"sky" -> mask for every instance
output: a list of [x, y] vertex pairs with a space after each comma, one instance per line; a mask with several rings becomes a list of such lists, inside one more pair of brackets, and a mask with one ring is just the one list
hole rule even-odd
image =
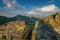
[[18, 15], [22, 15], [31, 16], [47, 16], [52, 14], [56, 14], [55, 13], [60, 11], [60, 0], [0, 0], [0, 15], [4, 16], [11, 17]]

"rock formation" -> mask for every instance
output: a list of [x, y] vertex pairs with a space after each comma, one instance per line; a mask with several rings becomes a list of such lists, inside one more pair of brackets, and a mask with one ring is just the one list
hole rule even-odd
[[[55, 13], [57, 14], [51, 15], [43, 19], [38, 19], [26, 17], [24, 16], [25, 17], [21, 16], [18, 16], [11, 19], [8, 18], [9, 21], [6, 22], [7, 18], [5, 21], [3, 19], [4, 23], [3, 22], [1, 26], [0, 24], [0, 40], [60, 40], [60, 14], [59, 13]], [[17, 18], [19, 19], [16, 19]], [[20, 21], [20, 19], [21, 19], [21, 20]], [[0, 22], [1, 22], [1, 21], [0, 20]]]
[[[0, 26], [0, 34], [1, 36], [0, 37], [2, 40], [5, 39], [5, 40], [25, 40], [28, 35], [28, 34], [30, 30], [29, 29], [31, 28], [29, 27], [29, 29], [28, 28], [24, 21], [13, 21], [13, 22], [8, 22], [9, 23], [3, 24], [2, 26]], [[4, 38], [4, 37], [6, 37]], [[28, 31], [29, 30], [29, 31]]]
[[56, 32], [60, 34], [60, 14], [58, 13], [54, 14], [56, 15], [51, 15], [43, 21], [46, 23], [50, 23], [50, 24], [54, 29]]

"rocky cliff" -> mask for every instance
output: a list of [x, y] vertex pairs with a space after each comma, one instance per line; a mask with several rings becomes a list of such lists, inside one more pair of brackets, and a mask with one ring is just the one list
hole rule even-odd
[[[27, 38], [28, 35], [31, 30], [31, 27], [28, 27], [25, 23], [25, 21], [11, 21], [13, 22], [9, 22], [0, 26], [0, 33], [1, 37], [0, 35], [0, 40], [25, 40], [25, 39], [29, 40], [29, 38]], [[4, 39], [4, 37], [5, 37], [5, 38]]]
[[46, 24], [50, 24], [54, 31], [55, 31], [56, 37], [57, 35], [58, 40], [60, 40], [60, 14], [59, 13], [55, 13], [57, 14], [51, 15], [44, 20], [45, 25]]
[[[1, 17], [0, 19], [2, 18], [2, 19], [4, 19], [3, 21], [1, 19], [0, 22], [2, 21], [3, 22], [2, 25], [0, 25], [0, 40], [60, 40], [60, 14], [59, 13], [57, 13], [53, 15], [51, 15], [43, 19], [38, 18], [40, 19], [32, 17], [32, 18], [26, 17], [26, 16], [20, 16], [19, 14], [18, 16], [12, 18], [7, 18], [5, 19], [5, 17]], [[4, 20], [5, 20], [5, 21]], [[1, 24], [1, 23], [0, 24]]]
[[54, 29], [56, 32], [60, 34], [60, 14], [58, 13], [54, 14], [56, 15], [51, 15], [43, 21], [46, 23], [50, 23], [50, 24]]
[[60, 40], [60, 14], [59, 13], [55, 13], [57, 14], [51, 15], [47, 17], [43, 20], [37, 21], [35, 25], [35, 27], [32, 33], [32, 40]]

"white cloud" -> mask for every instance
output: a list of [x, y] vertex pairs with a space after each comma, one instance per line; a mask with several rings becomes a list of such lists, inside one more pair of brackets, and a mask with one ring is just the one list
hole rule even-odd
[[33, 11], [29, 11], [31, 12], [28, 12], [28, 14], [35, 14], [37, 13]]
[[12, 8], [14, 6], [12, 4], [8, 3], [6, 4], [8, 8]]
[[49, 5], [39, 8], [36, 8], [36, 10], [43, 12], [54, 12], [59, 10], [58, 7], [57, 7], [53, 4]]
[[17, 1], [18, 0], [11, 0], [13, 1], [9, 0], [3, 0], [3, 2], [6, 6], [3, 8], [8, 8], [12, 9], [13, 8], [20, 9], [24, 9], [25, 7], [20, 5]]

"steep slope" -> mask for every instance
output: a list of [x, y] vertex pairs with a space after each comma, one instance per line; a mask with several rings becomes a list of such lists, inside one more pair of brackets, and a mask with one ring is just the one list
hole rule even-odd
[[52, 15], [49, 19], [49, 22], [54, 29], [55, 31], [56, 29], [56, 32], [60, 34], [60, 27], [59, 23], [56, 23], [59, 21], [55, 21], [55, 20]]
[[[31, 27], [28, 27], [25, 23], [25, 21], [11, 21], [13, 22], [9, 22], [0, 26], [0, 36], [1, 34], [0, 39], [1, 40], [1, 39], [4, 40], [2, 39], [6, 40], [26, 40], [26, 38], [29, 39], [27, 37], [30, 31], [31, 31]], [[7, 38], [2, 37], [5, 36]], [[12, 38], [13, 39], [11, 39], [11, 38]]]
[[[2, 21], [3, 18], [4, 20], [3, 19], [4, 22], [0, 24], [3, 24], [1, 25], [0, 26], [0, 37], [2, 40], [5, 39], [9, 40], [7, 39], [12, 40], [27, 40], [25, 39], [30, 40], [60, 40], [60, 34], [59, 36], [60, 32], [60, 20], [59, 22], [60, 18], [60, 14], [56, 13], [58, 14], [52, 15], [51, 15], [43, 19], [39, 18], [40, 19], [32, 17], [31, 18], [29, 17], [18, 15], [12, 18], [9, 18], [5, 17], [1, 18], [0, 22], [1, 21]], [[5, 21], [6, 21], [7, 22], [5, 22]], [[2, 36], [3, 36], [3, 37], [2, 38]], [[4, 38], [5, 37], [7, 38]]]
[[[7, 39], [8, 40], [9, 39], [10, 40], [10, 39], [13, 40], [14, 39], [14, 40], [25, 40], [25, 39], [30, 40], [31, 38], [30, 36], [31, 36], [31, 33], [34, 27], [34, 25], [36, 20], [39, 20], [40, 19], [34, 18], [33, 16], [31, 19], [30, 17], [22, 16], [21, 15], [18, 15], [12, 18], [7, 18], [7, 17], [5, 19], [0, 17], [2, 19], [0, 21], [4, 23], [0, 23], [0, 31], [1, 31], [1, 34], [0, 35], [1, 35], [0, 38], [3, 36], [7, 37], [5, 39]], [[16, 38], [13, 37], [14, 35]], [[5, 32], [7, 35], [5, 35]], [[3, 40], [4, 38], [1, 39]], [[13, 39], [11, 39], [12, 37]], [[4, 16], [1, 16], [4, 17]], [[3, 19], [3, 21], [2, 20]], [[5, 22], [5, 21], [7, 21]], [[3, 21], [4, 21], [4, 22]], [[1, 34], [2, 34], [2, 35]], [[9, 36], [10, 35], [10, 36]], [[19, 36], [18, 36], [19, 35]], [[18, 38], [18, 39], [17, 39]]]
[[56, 36], [57, 36], [58, 40], [60, 40], [60, 14], [59, 13], [55, 13], [57, 14], [51, 15], [44, 20], [45, 25], [46, 24], [50, 24], [54, 31]]
[[[6, 19], [8, 19], [7, 17], [4, 17], [4, 16], [0, 16], [0, 26], [1, 24], [6, 23], [7, 20]], [[6, 21], [5, 20], [6, 20]]]
[[31, 40], [58, 40], [56, 35], [53, 29], [52, 29], [50, 24], [45, 24], [43, 20], [39, 20], [41, 21], [37, 21], [33, 31], [32, 33], [32, 37]]
[[50, 24], [54, 29], [54, 30], [60, 34], [60, 14], [56, 13], [55, 15], [51, 15], [43, 21], [46, 23], [50, 23]]
[[32, 36], [31, 40], [60, 40], [60, 27], [59, 22], [60, 24], [59, 20], [60, 22], [59, 18], [60, 20], [60, 14], [59, 13], [55, 13], [57, 14], [51, 15], [47, 17], [43, 20], [37, 21], [35, 24], [34, 29], [32, 33]]

